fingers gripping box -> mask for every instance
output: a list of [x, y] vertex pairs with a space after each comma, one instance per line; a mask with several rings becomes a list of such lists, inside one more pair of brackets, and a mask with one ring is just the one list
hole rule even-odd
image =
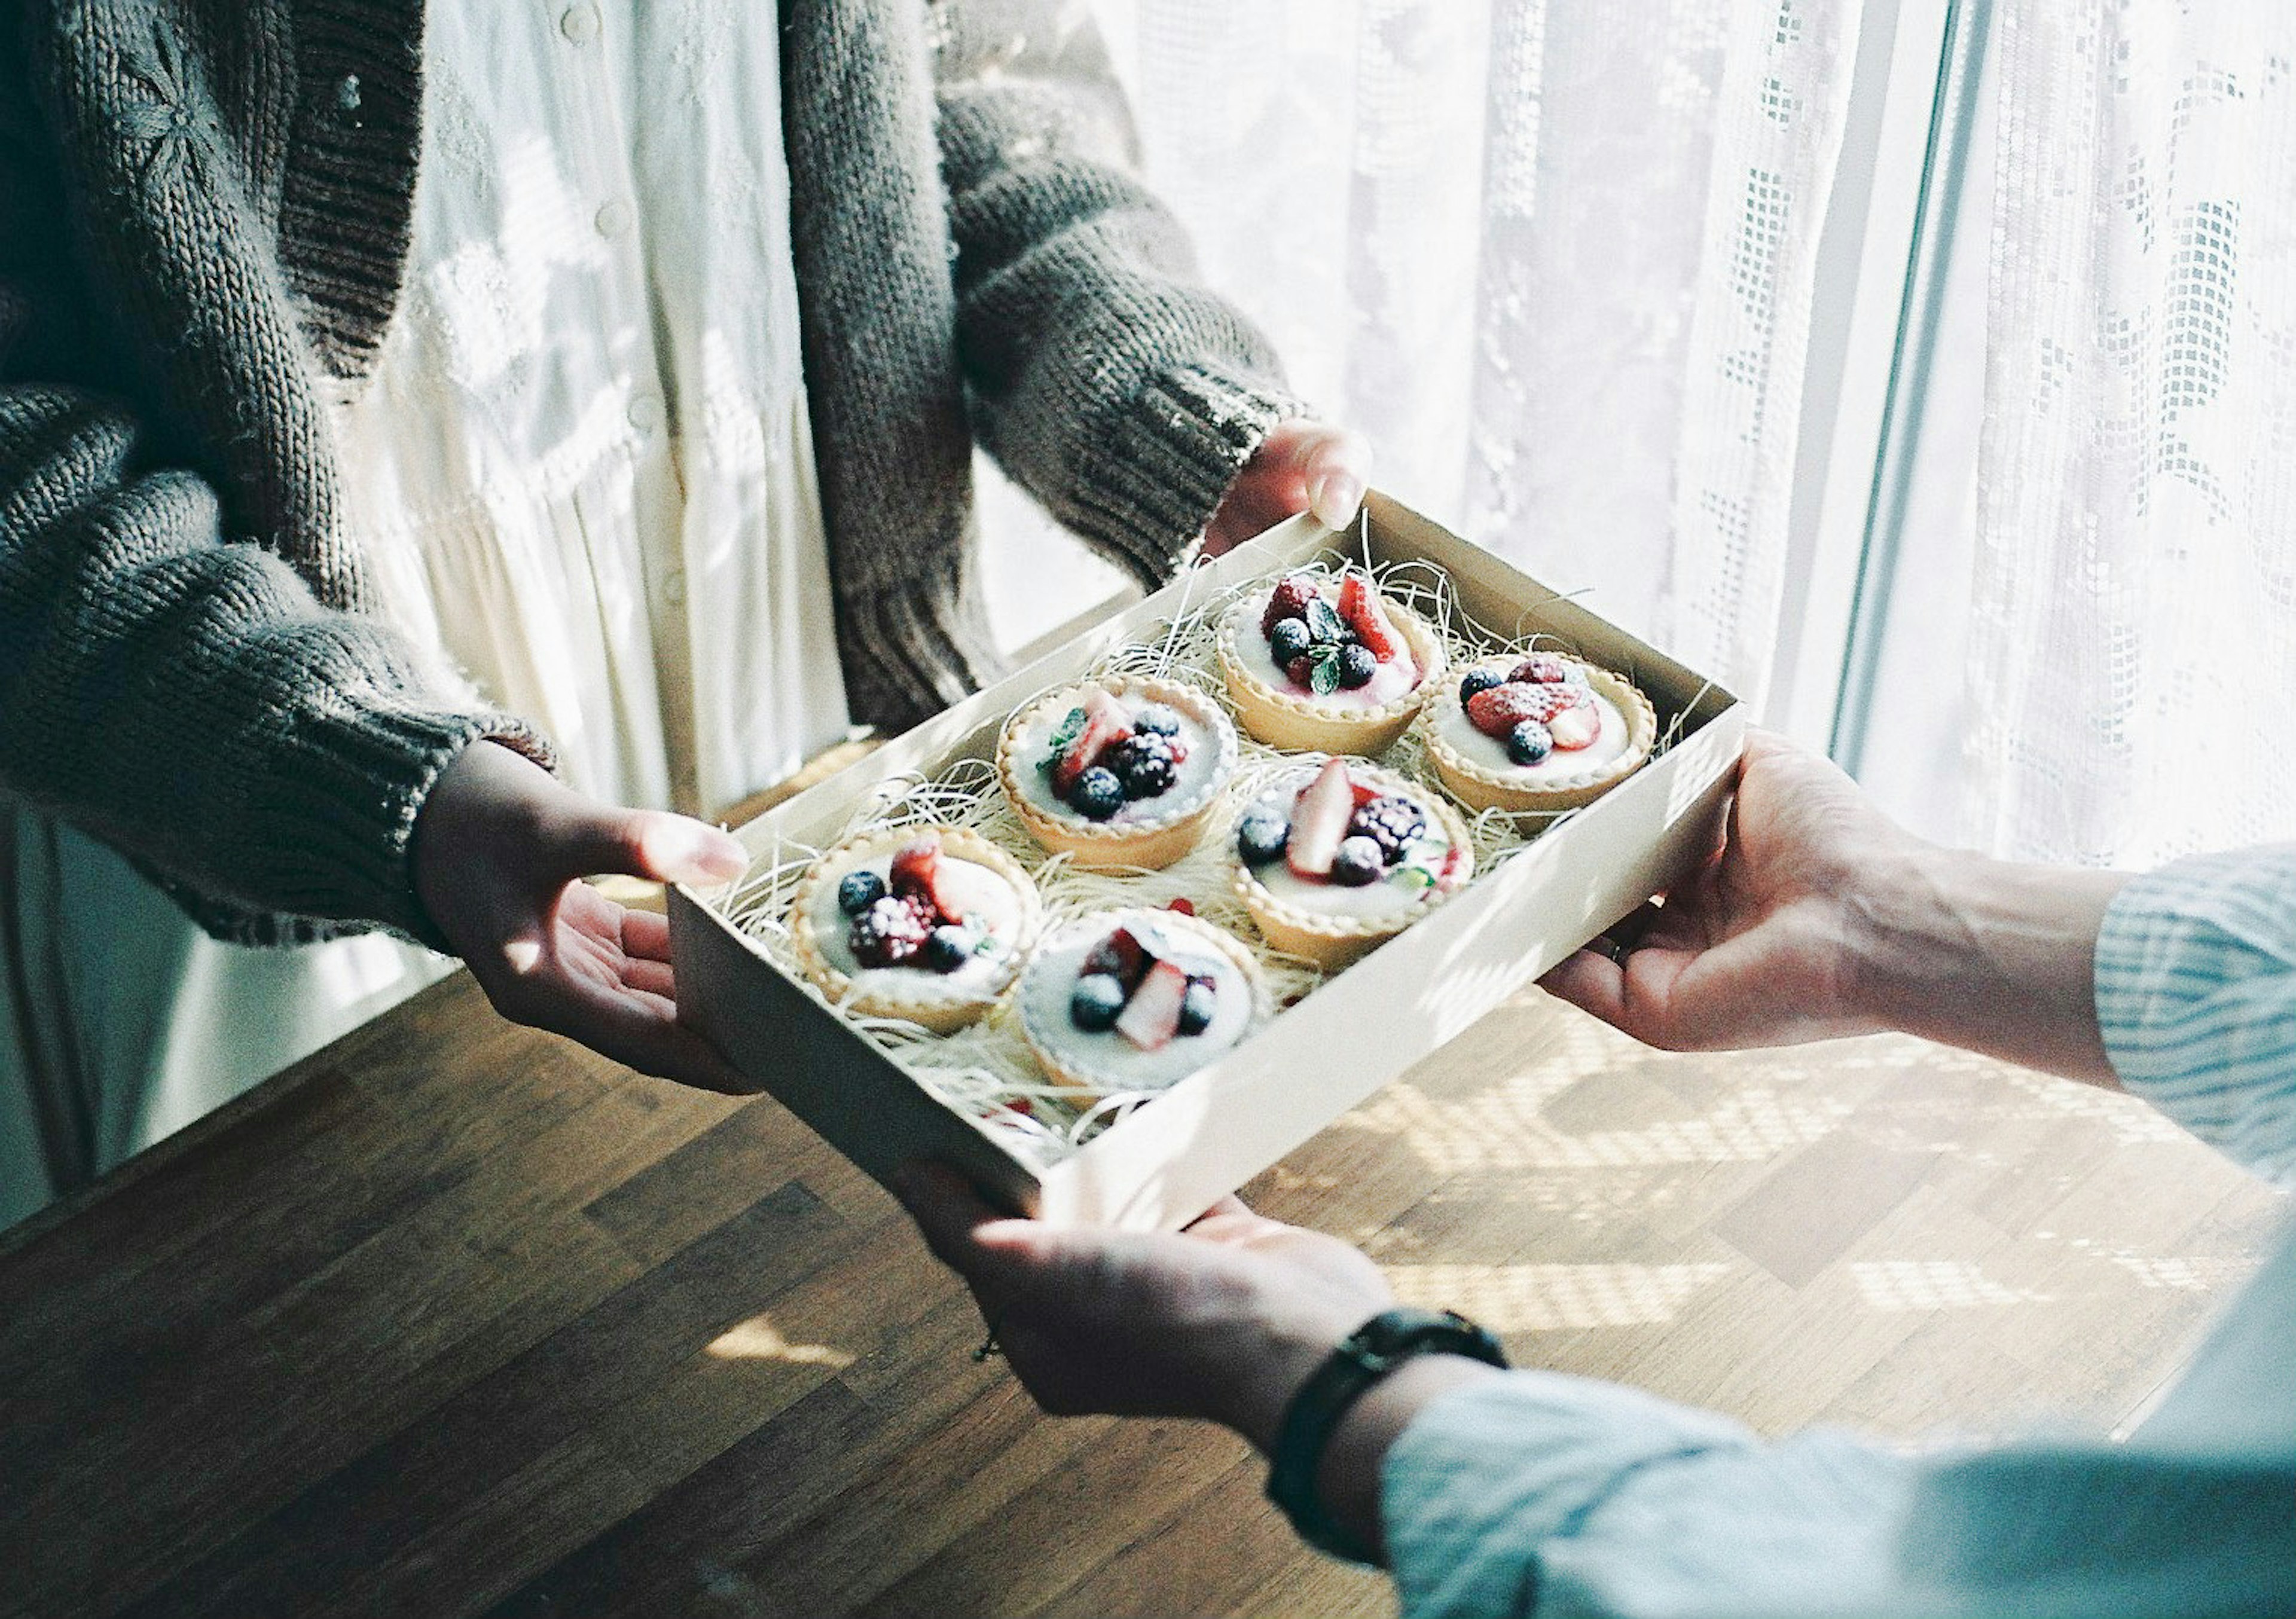
[[[1281, 1158], [1591, 938], [1691, 871], [1716, 846], [1746, 719], [1731, 693], [1390, 499], [1374, 495], [1359, 530], [1339, 535], [1306, 518], [1292, 520], [1059, 646], [1012, 675], [734, 830], [753, 856], [752, 876], [718, 890], [671, 889], [669, 915], [681, 1015], [738, 1067], [879, 1181], [916, 1157], [949, 1161], [1012, 1207], [1060, 1222], [1175, 1229]], [[772, 879], [852, 833], [910, 783], [987, 779], [1004, 720], [1043, 691], [1103, 672], [1129, 650], [1161, 648], [1173, 658], [1179, 631], [1213, 603], [1332, 553], [1381, 576], [1430, 583], [1420, 601], [1461, 649], [1554, 645], [1631, 678], [1654, 707], [1662, 743], [1648, 764], [1591, 804], [1553, 817], [1481, 817], [1474, 880], [1414, 925], [1341, 971], [1295, 980], [1292, 1002], [1224, 1055], [1147, 1100], [1048, 1128], [1024, 1094], [985, 1106], [974, 1077], [921, 1030], [889, 1031], [843, 1014], [769, 945], [782, 892]], [[1194, 892], [1183, 866], [1160, 887], [1141, 875], [1141, 904]], [[993, 1059], [1001, 1014], [972, 1040]]]

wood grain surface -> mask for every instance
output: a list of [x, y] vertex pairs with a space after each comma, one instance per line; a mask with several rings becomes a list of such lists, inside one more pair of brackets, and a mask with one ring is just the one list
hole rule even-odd
[[[771, 1101], [731, 1102], [636, 1078], [565, 1043], [502, 1024], [458, 974], [0, 1243], [0, 1614], [61, 1615], [1388, 1615], [1384, 1580], [1305, 1553], [1259, 1495], [1263, 1470], [1237, 1440], [1201, 1425], [1042, 1419], [997, 1362], [972, 1360], [981, 1323], [890, 1201]], [[1822, 1419], [1899, 1435], [1996, 1433], [2043, 1412], [2111, 1428], [2144, 1409], [2257, 1253], [2280, 1202], [2137, 1103], [1898, 1037], [1721, 1059], [1657, 1056], [1532, 992], [1506, 1005], [1268, 1174], [1249, 1193], [1263, 1209], [1364, 1242], [1413, 1301], [1459, 1307], [1501, 1331], [1518, 1361], [1624, 1379], [1781, 1431]]]

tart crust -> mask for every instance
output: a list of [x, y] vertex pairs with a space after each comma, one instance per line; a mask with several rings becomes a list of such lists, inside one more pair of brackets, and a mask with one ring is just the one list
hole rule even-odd
[[[1234, 725], [1214, 700], [1197, 688], [1152, 677], [1121, 675], [1058, 689], [1036, 699], [1009, 717], [999, 738], [996, 765], [1007, 802], [1029, 834], [1051, 854], [1069, 854], [1072, 864], [1089, 869], [1123, 868], [1160, 869], [1179, 860], [1196, 846], [1234, 770], [1239, 748]], [[1056, 818], [1029, 800], [1021, 789], [1022, 773], [1035, 766], [1015, 756], [1014, 740], [1032, 721], [1054, 707], [1073, 707], [1087, 686], [1097, 686], [1115, 696], [1135, 695], [1180, 710], [1214, 739], [1220, 752], [1208, 785], [1195, 803], [1184, 803], [1164, 814], [1119, 824], [1089, 822], [1080, 815]]]
[[[1137, 907], [1090, 913], [1078, 920], [1101, 920], [1111, 928], [1130, 916], [1150, 918], [1158, 928], [1184, 935], [1238, 968], [1252, 995], [1251, 1025], [1244, 1035], [1206, 1059], [1205, 1067], [1238, 1043], [1273, 1013], [1273, 1001], [1262, 969], [1252, 953], [1227, 931], [1199, 918], [1165, 910]], [[1092, 1100], [1116, 1093], [1122, 1088], [1093, 1077], [1080, 1067], [1063, 1060], [1057, 1049], [1057, 1034], [1039, 1029], [1026, 1013], [1027, 996], [1021, 995], [1020, 1014], [1013, 1018], [1041, 1068], [1054, 1083]]]
[[1244, 663], [1237, 642], [1240, 626], [1252, 626], [1250, 609], [1257, 594], [1233, 609], [1222, 620], [1217, 639], [1217, 658], [1243, 730], [1275, 748], [1369, 756], [1383, 751], [1400, 737], [1444, 675], [1448, 658], [1440, 638], [1427, 621], [1409, 608], [1390, 599], [1382, 602], [1389, 618], [1405, 639], [1423, 673], [1412, 690], [1380, 707], [1340, 710], [1268, 683]]
[[[944, 825], [921, 825], [880, 830], [849, 839], [824, 853], [791, 902], [790, 930], [794, 952], [805, 976], [843, 1010], [854, 1016], [906, 1019], [941, 1034], [972, 1024], [993, 1009], [1017, 982], [1041, 923], [1043, 904], [1027, 871], [1006, 853], [973, 830]], [[983, 993], [962, 995], [939, 994], [896, 995], [875, 990], [857, 993], [856, 982], [822, 955], [811, 920], [818, 890], [832, 869], [840, 876], [882, 852], [889, 854], [930, 832], [939, 834], [943, 855], [983, 867], [1006, 882], [1019, 898], [1021, 914], [1021, 936], [1010, 940], [1009, 958]], [[941, 984], [937, 975], [919, 973], [921, 986]]]
[[1440, 823], [1462, 858], [1447, 887], [1428, 889], [1408, 912], [1393, 918], [1364, 918], [1310, 911], [1277, 895], [1258, 879], [1241, 857], [1230, 853], [1231, 887], [1253, 918], [1268, 945], [1276, 952], [1310, 961], [1328, 972], [1346, 966], [1405, 930], [1472, 880], [1474, 861], [1470, 830], [1462, 817], [1441, 796], [1390, 772], [1351, 761], [1349, 778], [1410, 798]]
[[[1628, 724], [1628, 748], [1620, 755], [1575, 774], [1551, 776], [1536, 787], [1524, 785], [1520, 772], [1489, 766], [1465, 756], [1445, 735], [1437, 719], [1448, 714], [1464, 715], [1456, 683], [1451, 683], [1425, 707], [1418, 727], [1430, 765], [1447, 789], [1460, 802], [1474, 809], [1510, 812], [1556, 812], [1588, 805], [1649, 760], [1656, 736], [1655, 713], [1646, 696], [1624, 677], [1585, 660], [1557, 654], [1584, 671], [1589, 687], [1609, 699]], [[1473, 665], [1502, 673], [1521, 659], [1520, 653]]]

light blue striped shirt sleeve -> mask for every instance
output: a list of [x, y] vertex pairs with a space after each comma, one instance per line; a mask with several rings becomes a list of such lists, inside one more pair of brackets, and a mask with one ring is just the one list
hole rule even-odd
[[2095, 1005], [2109, 1060], [2123, 1085], [2228, 1156], [2281, 1187], [2296, 1186], [2296, 845], [2188, 859], [2133, 879], [2113, 898], [2095, 954]]
[[[1529, 1370], [1474, 1385], [1430, 1404], [1391, 1447], [1382, 1471], [1382, 1522], [1406, 1619], [1572, 1615], [2296, 1614], [2296, 1244], [2284, 1243], [2203, 1346], [2191, 1375], [2129, 1443], [2037, 1441], [1972, 1454], [1908, 1457], [1824, 1429], [1767, 1443], [1730, 1419], [1601, 1382]], [[2296, 1178], [2296, 847], [2189, 861], [2130, 881], [2110, 907], [2095, 951], [2095, 1002], [2108, 1054], [2124, 1084], [2229, 1154], [2284, 1185]]]

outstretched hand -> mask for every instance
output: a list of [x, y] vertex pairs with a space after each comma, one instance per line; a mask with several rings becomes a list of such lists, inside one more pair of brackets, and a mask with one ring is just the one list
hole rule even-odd
[[1297, 417], [1275, 427], [1241, 471], [1206, 527], [1201, 556], [1214, 558], [1285, 519], [1310, 509], [1326, 527], [1341, 529], [1353, 521], [1368, 487], [1371, 462], [1369, 445], [1357, 435], [1322, 423]]
[[1364, 1254], [1337, 1239], [1265, 1219], [1229, 1197], [1179, 1234], [1058, 1228], [997, 1214], [960, 1177], [938, 1165], [914, 1165], [900, 1177], [899, 1194], [937, 1255], [965, 1279], [1015, 1373], [1047, 1412], [1195, 1417], [1222, 1421], [1266, 1451], [1293, 1392], [1340, 1340], [1394, 1302], [1383, 1275]]
[[1873, 1031], [1884, 1024], [1866, 1004], [1857, 982], [1861, 912], [1926, 846], [1887, 820], [1836, 765], [1770, 732], [1750, 732], [1723, 846], [1690, 881], [1548, 972], [1543, 986], [1651, 1045], [1685, 1051], [1776, 1045]]
[[748, 863], [741, 844], [721, 830], [679, 815], [602, 805], [566, 787], [533, 762], [504, 746], [484, 741], [465, 748], [436, 781], [416, 822], [412, 859], [417, 899], [504, 1018], [574, 1038], [629, 1067], [713, 1091], [743, 1092], [752, 1089], [700, 1036], [678, 1023], [666, 919], [618, 904], [581, 879], [611, 872], [660, 881], [718, 882], [740, 875]]

